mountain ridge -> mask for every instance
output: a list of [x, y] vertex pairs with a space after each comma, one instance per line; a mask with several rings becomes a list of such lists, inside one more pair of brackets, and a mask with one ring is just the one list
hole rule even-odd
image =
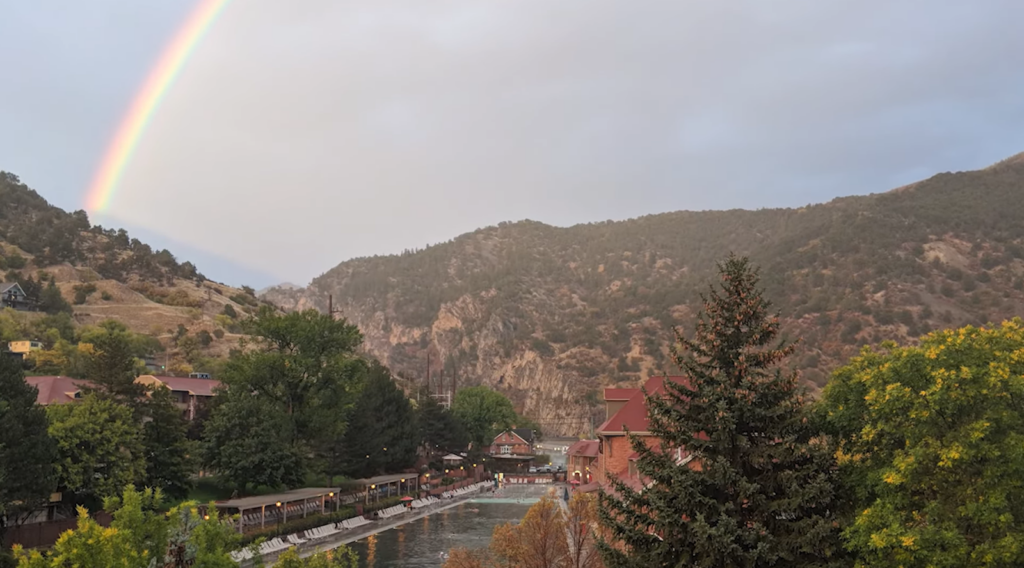
[[766, 290], [782, 313], [784, 333], [804, 339], [790, 366], [802, 371], [809, 385], [820, 386], [831, 368], [855, 353], [862, 344], [889, 339], [907, 343], [928, 330], [1019, 315], [1024, 285], [1024, 153], [977, 171], [941, 173], [885, 192], [837, 198], [827, 202], [795, 208], [656, 213], [631, 219], [556, 227], [529, 220], [486, 227], [416, 251], [350, 259], [323, 273], [302, 290], [270, 289], [262, 296], [285, 309], [324, 308], [331, 294], [336, 308], [364, 331], [368, 350], [408, 378], [425, 382], [428, 352], [435, 384], [442, 371], [459, 385], [488, 384], [508, 394], [521, 410], [559, 433], [584, 433], [597, 419], [596, 401], [601, 386], [632, 383], [670, 369], [671, 326], [688, 327], [698, 307], [698, 294], [714, 277], [714, 263], [732, 251], [749, 256], [762, 267]]

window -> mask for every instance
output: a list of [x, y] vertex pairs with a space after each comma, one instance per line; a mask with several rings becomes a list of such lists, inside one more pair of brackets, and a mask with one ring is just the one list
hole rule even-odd
[[512, 453], [512, 446], [508, 445], [502, 445], [500, 449], [500, 453], [504, 455], [508, 455]]

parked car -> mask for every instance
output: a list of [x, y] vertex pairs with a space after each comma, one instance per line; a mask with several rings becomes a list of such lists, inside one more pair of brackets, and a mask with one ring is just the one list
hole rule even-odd
[[538, 473], [538, 467], [534, 466], [531, 466], [528, 471], [530, 473]]

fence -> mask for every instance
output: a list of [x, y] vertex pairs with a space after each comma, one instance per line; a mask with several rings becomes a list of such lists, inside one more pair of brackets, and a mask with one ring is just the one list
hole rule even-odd
[[[65, 519], [26, 524], [16, 527], [9, 528], [4, 536], [3, 548], [7, 548], [15, 544], [20, 544], [26, 549], [52, 546], [65, 531], [75, 529], [77, 525], [77, 518], [73, 517]], [[102, 511], [90, 516], [105, 528], [110, 525], [112, 518], [108, 513]]]

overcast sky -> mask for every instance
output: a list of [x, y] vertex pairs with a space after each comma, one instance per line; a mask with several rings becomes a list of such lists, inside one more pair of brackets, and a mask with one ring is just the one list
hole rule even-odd
[[[528, 218], [563, 225], [675, 210], [796, 206], [840, 196], [884, 191], [944, 171], [977, 169], [1024, 150], [1023, 2], [1019, 0], [928, 1], [870, 0], [607, 1], [603, 0], [447, 1], [233, 0], [198, 47], [150, 124], [102, 224], [125, 227], [157, 246], [166, 246], [216, 280], [260, 286], [284, 280], [302, 284], [347, 258], [425, 246], [498, 221]], [[65, 210], [81, 208], [90, 179], [135, 92], [195, 3], [182, 0], [9, 2], [0, 18], [0, 126], [0, 168], [12, 172]]]

